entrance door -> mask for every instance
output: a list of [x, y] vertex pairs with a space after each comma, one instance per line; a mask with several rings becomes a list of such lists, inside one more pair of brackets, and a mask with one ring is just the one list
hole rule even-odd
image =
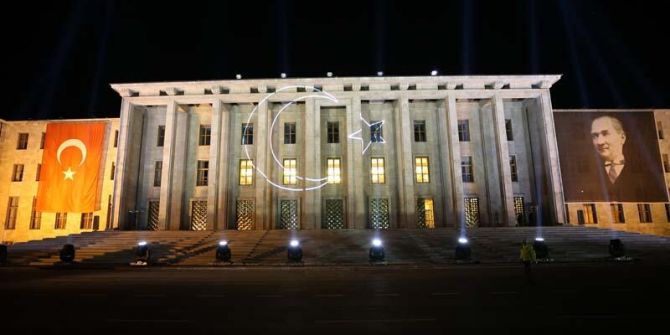
[[580, 209], [581, 210], [577, 210], [577, 214], [578, 222], [579, 225], [583, 225], [585, 224], [584, 211]]

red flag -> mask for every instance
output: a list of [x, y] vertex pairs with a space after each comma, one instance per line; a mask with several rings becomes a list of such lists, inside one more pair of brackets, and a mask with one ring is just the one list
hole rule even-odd
[[46, 133], [38, 191], [36, 210], [42, 212], [92, 212], [99, 209], [101, 186], [99, 179], [101, 172], [103, 142], [105, 137], [106, 123], [102, 122], [59, 122], [48, 124]]

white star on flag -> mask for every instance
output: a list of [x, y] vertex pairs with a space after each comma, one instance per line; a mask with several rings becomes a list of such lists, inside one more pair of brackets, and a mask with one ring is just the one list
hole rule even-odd
[[[362, 137], [362, 128], [352, 133], [348, 136], [348, 138], [358, 140], [360, 140], [365, 149], [362, 150], [362, 154], [364, 154], [370, 146], [372, 142], [372, 140], [368, 141], [367, 145], [363, 144], [365, 143]], [[368, 129], [372, 129], [372, 126], [380, 124], [379, 125], [379, 129], [381, 132], [381, 129], [385, 121], [383, 120], [375, 122], [371, 124], [365, 120], [362, 116], [362, 114], [359, 114], [361, 120], [367, 125]], [[376, 143], [386, 143], [384, 139], [380, 133], [379, 138], [381, 140]], [[371, 137], [375, 135], [371, 134]]]
[[69, 180], [73, 180], [74, 174], [77, 172], [72, 171], [71, 168], [69, 168], [65, 171], [63, 171], [64, 176], [64, 180], [71, 179]]

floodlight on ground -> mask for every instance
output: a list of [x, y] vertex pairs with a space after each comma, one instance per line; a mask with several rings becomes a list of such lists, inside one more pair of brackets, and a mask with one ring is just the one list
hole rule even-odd
[[147, 265], [150, 259], [150, 247], [147, 241], [140, 241], [137, 245], [135, 253], [135, 259], [137, 262], [141, 262]]
[[436, 70], [432, 70], [430, 74], [432, 76], [436, 76], [438, 73], [438, 71]]
[[286, 78], [287, 77], [286, 73], [282, 72], [280, 75], [281, 78]]
[[380, 77], [384, 75], [384, 72], [382, 71], [378, 71], [377, 74], [377, 76], [381, 76]]
[[8, 258], [8, 249], [7, 245], [3, 244], [0, 244], [0, 265], [4, 265], [7, 264]]
[[470, 259], [471, 255], [471, 247], [470, 247], [468, 239], [464, 237], [460, 237], [458, 240], [458, 243], [455, 250], [455, 259], [458, 261], [465, 261]]
[[536, 237], [533, 243], [533, 248], [538, 259], [548, 259], [549, 257], [549, 249], [546, 243], [545, 242], [544, 238], [540, 237]]
[[236, 80], [237, 78], [238, 80], [242, 78], [242, 75], [240, 74], [236, 74], [235, 78], [236, 76]]
[[624, 245], [620, 239], [616, 238], [617, 239], [611, 239], [609, 243], [609, 253], [612, 257], [617, 258], [624, 257], [625, 255], [625, 249]]
[[221, 240], [218, 244], [216, 251], [216, 259], [219, 261], [229, 262], [231, 258], [231, 250], [226, 240]]
[[301, 261], [303, 256], [303, 252], [301, 247], [299, 241], [295, 239], [294, 239], [290, 241], [287, 251], [287, 254], [288, 260], [297, 262]]
[[65, 244], [60, 251], [60, 260], [65, 263], [70, 263], [74, 261], [75, 255], [75, 249], [73, 244]]
[[371, 262], [378, 261], [384, 261], [385, 257], [385, 252], [381, 239], [375, 237], [372, 241], [372, 245], [370, 249], [369, 250], [369, 259]]

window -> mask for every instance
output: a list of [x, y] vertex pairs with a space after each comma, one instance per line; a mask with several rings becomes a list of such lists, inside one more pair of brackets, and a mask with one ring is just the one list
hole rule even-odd
[[583, 204], [584, 208], [583, 212], [585, 223], [590, 224], [597, 224], [598, 222], [597, 217], [597, 213], [596, 209], [595, 204]]
[[159, 127], [158, 125], [157, 138], [157, 147], [163, 147], [164, 145], [165, 130], [165, 126], [164, 125], [160, 125]]
[[423, 120], [415, 120], [414, 123], [414, 138], [415, 142], [426, 142], [426, 128], [425, 121]]
[[206, 186], [208, 182], [208, 166], [209, 162], [206, 160], [198, 160], [197, 163], [197, 176], [196, 185], [199, 186]]
[[283, 184], [289, 185], [293, 185], [297, 184], [297, 163], [296, 159], [284, 159], [283, 162]]
[[524, 197], [519, 196], [515, 196], [513, 197], [514, 207], [514, 211], [516, 219], [517, 225], [520, 226], [524, 226], [526, 225], [525, 218], [525, 212]]
[[202, 125], [200, 126], [199, 137], [199, 146], [208, 146], [210, 145], [211, 135], [211, 126], [209, 125]]
[[113, 147], [115, 148], [119, 147], [118, 146], [119, 131], [115, 130], [114, 140], [114, 144]]
[[341, 183], [341, 175], [340, 162], [341, 162], [339, 158], [328, 158], [327, 161], [327, 173], [328, 183], [334, 184], [338, 184]]
[[11, 230], [15, 229], [16, 225], [18, 210], [18, 204], [19, 198], [17, 197], [9, 197], [6, 216], [5, 221], [5, 229], [10, 230]]
[[666, 221], [669, 222], [670, 222], [670, 204], [667, 204], [667, 203], [663, 206], [665, 207]]
[[33, 197], [31, 215], [30, 222], [30, 226], [29, 228], [33, 230], [38, 229], [40, 229], [41, 225], [41, 212], [36, 211], [36, 197]]
[[244, 160], [240, 160], [240, 171], [239, 184], [242, 185], [252, 185], [253, 181], [253, 167], [252, 160], [242, 159]]
[[472, 157], [470, 156], [463, 156], [461, 162], [462, 181], [471, 183], [474, 182]]
[[295, 144], [296, 142], [296, 123], [284, 123], [284, 144]]
[[17, 146], [17, 150], [25, 150], [27, 149], [28, 141], [28, 133], [19, 133], [18, 141]]
[[434, 208], [433, 199], [427, 198], [417, 198], [417, 224], [419, 228], [435, 228], [434, 213]]
[[377, 158], [371, 158], [371, 182], [374, 184], [381, 184], [385, 183], [385, 174], [384, 169], [385, 171], [384, 162], [384, 158], [379, 157]]
[[113, 162], [111, 163], [110, 180], [114, 180], [115, 170], [115, 162]]
[[510, 163], [511, 180], [514, 182], [518, 182], [518, 177], [517, 168], [516, 157], [515, 155], [511, 155], [510, 158], [509, 165]]
[[45, 134], [46, 136], [45, 132], [42, 132], [41, 136], [40, 145], [40, 149], [44, 149], [45, 141]]
[[669, 173], [670, 173], [670, 160], [669, 162], [668, 154], [662, 154], [662, 158], [664, 170], [664, 172]]
[[154, 180], [153, 184], [155, 187], [159, 187], [161, 186], [162, 170], [162, 161], [156, 161], [155, 163], [154, 176]]
[[611, 212], [614, 224], [615, 223], [625, 223], [625, 218], [622, 204], [612, 204], [610, 205], [611, 209]]
[[652, 220], [650, 204], [638, 204], [638, 209], [640, 222], [643, 223], [648, 223], [652, 222]]
[[663, 122], [659, 121], [657, 123], [658, 138], [659, 140], [663, 140], [664, 138], [664, 134], [663, 130], [662, 123]]
[[14, 164], [13, 168], [12, 179], [13, 182], [18, 182], [22, 181], [23, 175], [24, 165], [22, 164]]
[[54, 228], [57, 229], [64, 229], [66, 228], [67, 220], [67, 213], [61, 212], [57, 212], [55, 218], [55, 224]]
[[422, 156], [418, 156], [420, 157], [415, 157], [415, 177], [417, 183], [430, 183], [429, 172], [429, 161], [428, 157]]
[[339, 122], [327, 122], [327, 143], [338, 143], [340, 142], [339, 135]]
[[478, 197], [464, 197], [465, 222], [467, 227], [475, 227], [479, 225], [479, 219], [480, 215], [479, 206], [479, 201]]
[[470, 140], [469, 125], [469, 120], [458, 120], [458, 129], [459, 141], [462, 142], [469, 142]]
[[92, 229], [93, 227], [93, 213], [89, 212], [90, 213], [81, 213], [80, 225], [80, 229]]
[[513, 132], [512, 123], [511, 119], [506, 119], [505, 122], [506, 131], [507, 141], [513, 141]]
[[41, 168], [42, 164], [37, 164], [36, 172], [36, 176], [35, 181], [40, 181]]
[[252, 145], [253, 143], [253, 124], [251, 123], [243, 123], [242, 126], [242, 145]]
[[370, 126], [370, 142], [375, 143], [383, 143], [383, 129], [382, 131], [383, 122], [381, 121], [373, 121]]

